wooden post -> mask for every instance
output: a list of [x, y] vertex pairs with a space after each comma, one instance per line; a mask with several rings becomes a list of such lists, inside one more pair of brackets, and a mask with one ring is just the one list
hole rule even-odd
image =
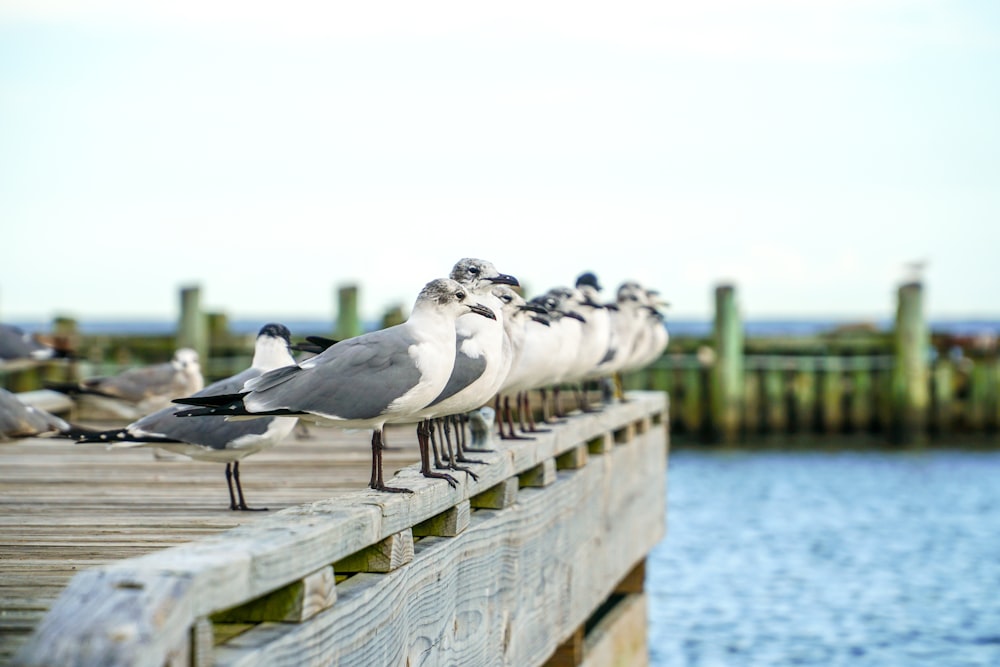
[[844, 416], [843, 411], [844, 393], [843, 370], [841, 357], [831, 356], [825, 359], [825, 367], [822, 374], [823, 381], [822, 388], [822, 415], [824, 432], [829, 435], [840, 433], [843, 429]]
[[722, 285], [715, 289], [715, 308], [714, 339], [716, 356], [711, 379], [711, 411], [714, 436], [726, 443], [736, 442], [740, 436], [744, 397], [743, 366], [743, 332], [734, 286]]
[[954, 362], [948, 358], [940, 358], [936, 362], [932, 371], [933, 383], [933, 424], [934, 432], [940, 436], [949, 435], [954, 427]]
[[201, 309], [201, 291], [199, 286], [189, 286], [181, 289], [180, 296], [180, 318], [177, 334], [177, 347], [188, 347], [193, 349], [199, 354], [200, 362], [203, 366], [207, 363], [209, 353], [208, 344], [208, 333], [206, 319]]
[[923, 294], [921, 282], [910, 282], [901, 286], [898, 291], [898, 301], [894, 340], [895, 362], [892, 375], [892, 425], [890, 431], [890, 439], [897, 444], [916, 444], [924, 441], [926, 436], [927, 413], [929, 405], [929, 378], [928, 359], [929, 333], [923, 314]]
[[781, 364], [773, 357], [768, 357], [763, 374], [763, 390], [766, 409], [766, 429], [769, 434], [785, 433], [788, 427], [787, 406], [785, 398], [785, 384]]
[[851, 390], [850, 395], [849, 420], [852, 431], [865, 433], [870, 432], [872, 426], [874, 393], [872, 377], [872, 364], [868, 358], [856, 358], [851, 360], [850, 383]]
[[357, 336], [362, 333], [358, 309], [358, 287], [354, 285], [343, 285], [338, 288], [338, 299], [335, 338], [341, 340]]

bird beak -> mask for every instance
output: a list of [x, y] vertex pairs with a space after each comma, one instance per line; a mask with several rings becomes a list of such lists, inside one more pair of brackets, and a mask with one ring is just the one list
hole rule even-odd
[[574, 311], [564, 311], [564, 316], [572, 318], [584, 323], [586, 322], [586, 319], [580, 314]]
[[487, 279], [491, 282], [495, 284], [505, 284], [510, 285], [515, 287], [519, 287], [520, 285], [517, 279], [511, 275], [505, 274], [500, 274], [497, 276]]
[[546, 319], [535, 316], [530, 317], [534, 321], [544, 325], [545, 326], [550, 326], [550, 322]]
[[525, 311], [529, 311], [537, 313], [544, 314], [548, 312], [544, 307], [534, 304], [529, 303], [519, 306], [519, 309]]
[[468, 306], [472, 313], [473, 312], [479, 314], [490, 319], [496, 320], [496, 316], [494, 312], [488, 307], [478, 303], [475, 303]]

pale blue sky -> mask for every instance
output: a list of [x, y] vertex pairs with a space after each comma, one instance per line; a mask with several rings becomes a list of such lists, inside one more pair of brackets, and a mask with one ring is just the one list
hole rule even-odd
[[871, 317], [890, 314], [905, 262], [925, 258], [930, 316], [1000, 315], [1000, 4], [991, 0], [717, 0], [705, 2], [438, 2], [94, 2], [0, 1], [0, 320], [52, 317], [174, 317], [182, 285], [201, 284], [205, 306], [238, 317], [330, 316], [337, 284], [359, 281], [367, 316], [398, 302], [408, 308], [420, 287], [465, 255], [489, 259], [536, 293], [593, 269], [611, 293], [623, 279], [637, 279], [662, 291], [676, 317], [708, 316], [715, 283], [735, 280], [746, 315]]

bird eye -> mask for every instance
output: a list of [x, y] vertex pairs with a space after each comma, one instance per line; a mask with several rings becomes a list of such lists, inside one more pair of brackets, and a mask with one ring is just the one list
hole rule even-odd
[[462, 291], [459, 291], [455, 293], [456, 298], [459, 300], [463, 300], [466, 298], [466, 294]]
[[475, 275], [476, 274], [480, 273], [480, 269], [478, 267], [472, 266], [474, 267], [469, 267], [469, 272]]

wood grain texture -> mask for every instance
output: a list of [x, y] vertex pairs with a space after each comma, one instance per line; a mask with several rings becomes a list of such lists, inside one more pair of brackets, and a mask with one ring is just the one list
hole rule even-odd
[[[635, 392], [628, 401], [594, 414], [576, 416], [533, 441], [497, 442], [497, 452], [476, 455], [490, 464], [477, 467], [478, 481], [462, 479], [458, 489], [418, 475], [415, 446], [386, 451], [386, 471], [401, 467], [391, 484], [414, 489], [414, 494], [384, 494], [363, 489], [368, 468], [366, 433], [339, 434], [334, 445], [325, 434], [316, 442], [290, 441], [247, 460], [243, 482], [251, 503], [286, 508], [267, 513], [231, 513], [220, 508], [221, 467], [202, 463], [154, 461], [148, 451], [109, 452], [59, 443], [0, 449], [0, 502], [14, 512], [0, 514], [0, 538], [12, 538], [12, 560], [0, 553], [0, 595], [27, 580], [52, 578], [49, 596], [68, 580], [58, 597], [40, 601], [49, 610], [22, 647], [15, 664], [161, 664], [190, 649], [190, 632], [197, 619], [266, 595], [380, 541], [447, 512], [487, 490], [504, 483], [566, 451], [653, 414], [667, 415], [664, 393]], [[216, 659], [251, 660], [262, 637], [277, 637], [264, 643], [265, 662], [282, 654], [282, 637], [291, 630], [304, 633], [301, 653], [282, 664], [305, 664], [313, 654], [366, 656], [378, 664], [381, 657], [434, 654], [451, 623], [448, 642], [462, 648], [442, 655], [511, 655], [530, 660], [552, 651], [554, 638], [576, 626], [662, 535], [666, 437], [665, 429], [653, 429], [576, 471], [563, 471], [549, 488], [522, 490], [507, 509], [473, 511], [468, 529], [451, 538], [425, 537], [415, 544], [414, 562], [387, 574], [358, 574], [337, 585], [337, 604], [299, 625], [262, 623], [216, 647]], [[323, 627], [344, 610], [354, 614], [348, 626], [374, 615], [383, 628], [335, 633], [349, 644], [331, 649]], [[379, 609], [357, 608], [359, 596], [382, 599]], [[416, 567], [428, 552], [436, 553], [431, 567]], [[552, 490], [557, 501], [531, 499]], [[484, 635], [481, 623], [490, 617], [490, 635]], [[508, 595], [519, 589], [527, 605]], [[81, 534], [91, 541], [72, 548]], [[470, 533], [489, 519], [491, 528]], [[389, 442], [408, 442], [402, 432]], [[525, 572], [533, 584], [522, 591]], [[563, 545], [556, 552], [540, 543]], [[50, 549], [63, 553], [47, 559]]]

